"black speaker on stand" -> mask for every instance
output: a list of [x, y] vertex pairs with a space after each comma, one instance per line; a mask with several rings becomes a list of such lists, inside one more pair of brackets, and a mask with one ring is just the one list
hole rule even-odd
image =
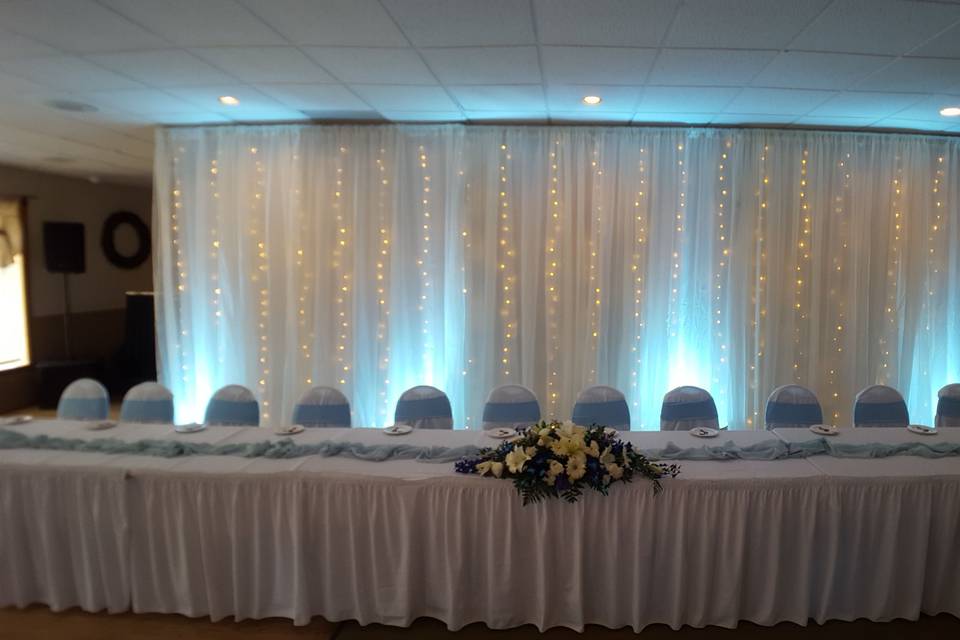
[[70, 274], [85, 273], [84, 225], [80, 223], [46, 222], [43, 226], [43, 240], [45, 264], [47, 272], [63, 274], [64, 318], [63, 323], [65, 355], [65, 361], [39, 362], [36, 366], [39, 374], [40, 384], [38, 404], [41, 408], [51, 408], [56, 407], [60, 395], [65, 387], [76, 378], [91, 377], [98, 378], [102, 376], [102, 366], [96, 361], [73, 361], [70, 340], [71, 302], [70, 298], [69, 279]]

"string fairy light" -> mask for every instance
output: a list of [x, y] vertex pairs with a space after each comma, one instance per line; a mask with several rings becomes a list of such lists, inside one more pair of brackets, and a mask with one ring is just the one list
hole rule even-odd
[[559, 246], [561, 235], [561, 201], [559, 175], [561, 142], [559, 138], [554, 140], [549, 155], [550, 179], [547, 196], [549, 204], [550, 218], [547, 222], [548, 231], [545, 246], [545, 278], [546, 288], [545, 297], [547, 310], [548, 336], [547, 358], [548, 376], [546, 383], [549, 405], [549, 415], [553, 417], [558, 416], [558, 364], [560, 357], [561, 336], [559, 328], [558, 305], [560, 301], [560, 282], [559, 278], [560, 258]]
[[[638, 373], [642, 364], [641, 348], [642, 333], [644, 325], [643, 307], [644, 287], [644, 271], [640, 268], [646, 261], [646, 226], [648, 202], [646, 195], [646, 149], [642, 146], [639, 151], [638, 172], [639, 188], [635, 195], [634, 206], [634, 248], [630, 271], [631, 283], [634, 290], [633, 308], [634, 326], [634, 340], [631, 349], [633, 358], [630, 383], [631, 387], [632, 405], [635, 411], [640, 407], [639, 399], [641, 395], [640, 382]], [[645, 425], [641, 422], [641, 428]]]
[[501, 371], [504, 382], [508, 382], [511, 374], [511, 363], [516, 364], [511, 358], [511, 349], [515, 342], [514, 336], [517, 324], [516, 298], [517, 300], [515, 252], [511, 243], [512, 231], [511, 216], [507, 194], [509, 186], [509, 174], [508, 165], [512, 158], [506, 143], [501, 143], [499, 157], [498, 228], [499, 235], [498, 246], [499, 285], [501, 292], [502, 306], [500, 312], [502, 327], [502, 340], [500, 348]]

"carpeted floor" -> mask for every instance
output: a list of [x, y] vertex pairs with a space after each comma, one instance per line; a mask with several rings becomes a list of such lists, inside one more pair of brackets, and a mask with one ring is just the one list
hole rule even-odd
[[[350, 622], [339, 624], [330, 623], [318, 618], [307, 627], [295, 627], [287, 620], [274, 619], [236, 623], [228, 621], [213, 623], [206, 619], [191, 619], [176, 615], [140, 614], [107, 615], [85, 613], [77, 610], [55, 613], [43, 606], [34, 606], [24, 610], [0, 609], [0, 640], [47, 640], [63, 638], [70, 640], [147, 640], [162, 639], [185, 640], [293, 640], [309, 638], [313, 640], [372, 640], [382, 638], [395, 638], [413, 640], [478, 640], [495, 638], [502, 640], [621, 640], [637, 637], [630, 629], [612, 630], [594, 627], [581, 634], [565, 629], [554, 629], [542, 634], [531, 626], [503, 631], [494, 631], [478, 624], [451, 633], [439, 621], [422, 619], [405, 629], [372, 625], [365, 627]], [[768, 628], [745, 623], [733, 630], [716, 628], [671, 630], [660, 625], [647, 628], [638, 636], [644, 640], [782, 639], [893, 640], [951, 639], [960, 637], [960, 619], [947, 615], [924, 617], [917, 622], [897, 621], [887, 623], [853, 622], [832, 622], [804, 627], [786, 623]]]

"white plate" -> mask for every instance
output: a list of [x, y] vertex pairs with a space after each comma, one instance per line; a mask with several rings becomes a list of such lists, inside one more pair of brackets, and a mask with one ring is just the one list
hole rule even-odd
[[14, 416], [9, 416], [0, 418], [0, 426], [13, 426], [28, 423], [33, 420], [32, 416], [28, 415], [16, 415]]
[[278, 427], [274, 429], [274, 434], [284, 436], [287, 435], [294, 435], [300, 433], [304, 431], [304, 427], [301, 425], [290, 425], [288, 426], [284, 426]]
[[820, 424], [810, 425], [809, 429], [810, 431], [819, 435], [830, 436], [836, 435], [839, 433], [839, 429], [833, 425]]
[[930, 427], [923, 425], [908, 425], [907, 428], [911, 432], [923, 435], [936, 435], [938, 430], [934, 427]]
[[690, 435], [701, 438], [711, 438], [715, 437], [719, 435], [719, 431], [715, 429], [703, 427], [696, 427], [696, 428], [689, 430]]
[[109, 420], [102, 421], [94, 421], [84, 425], [84, 428], [88, 430], [102, 430], [111, 428], [115, 427], [117, 423]]
[[188, 423], [190, 424], [176, 425], [174, 427], [175, 431], [179, 433], [191, 433], [201, 431], [206, 428], [206, 424], [196, 423]]
[[486, 435], [492, 438], [501, 439], [505, 439], [517, 435], [517, 433], [514, 429], [506, 428], [499, 428], [491, 430], [485, 431]]
[[383, 430], [383, 432], [389, 435], [404, 435], [410, 433], [413, 429], [410, 425], [395, 425], [394, 426], [388, 427]]

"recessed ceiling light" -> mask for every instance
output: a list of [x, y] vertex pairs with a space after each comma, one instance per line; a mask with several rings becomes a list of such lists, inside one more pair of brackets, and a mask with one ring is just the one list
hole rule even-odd
[[55, 109], [71, 112], [81, 112], [86, 113], [99, 111], [96, 106], [83, 102], [68, 100], [58, 100], [50, 100], [45, 103], [48, 106]]
[[960, 106], [954, 106], [950, 107], [941, 108], [940, 113], [942, 116], [953, 117], [960, 116]]
[[235, 106], [239, 104], [240, 100], [233, 96], [226, 95], [219, 97], [219, 103], [230, 106]]
[[587, 105], [594, 106], [600, 104], [602, 101], [601, 97], [593, 95], [587, 95], [582, 98], [582, 102]]

